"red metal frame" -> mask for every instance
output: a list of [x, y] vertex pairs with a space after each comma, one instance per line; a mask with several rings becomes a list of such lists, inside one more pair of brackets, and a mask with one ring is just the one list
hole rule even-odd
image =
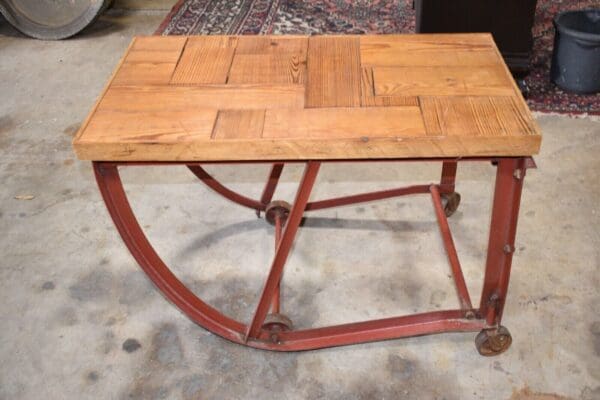
[[[257, 348], [280, 351], [304, 350], [443, 332], [472, 331], [497, 328], [500, 324], [509, 281], [521, 192], [526, 169], [536, 166], [530, 157], [496, 158], [417, 160], [385, 160], [390, 161], [441, 161], [443, 165], [440, 184], [420, 185], [308, 202], [321, 164], [334, 161], [305, 161], [306, 167], [293, 204], [286, 219], [275, 216], [275, 255], [252, 319], [247, 324], [231, 319], [201, 300], [180, 281], [160, 258], [144, 234], [130, 206], [119, 175], [118, 166], [155, 164], [146, 163], [93, 162], [98, 185], [109, 212], [124, 242], [141, 267], [163, 294], [191, 319], [206, 329], [229, 340]], [[280, 284], [285, 264], [305, 212], [412, 194], [430, 194], [457, 290], [460, 309], [433, 312], [311, 329], [271, 331], [263, 326], [269, 309], [274, 313], [280, 313]], [[458, 161], [491, 161], [498, 165], [483, 291], [479, 308], [473, 308], [444, 211], [440, 195], [454, 192], [457, 165]], [[265, 210], [274, 195], [285, 161], [274, 162], [260, 200], [254, 200], [226, 188], [206, 172], [199, 163], [154, 163], [170, 165], [186, 165], [205, 184], [228, 199], [258, 212]]]
[[213, 190], [230, 200], [240, 205], [257, 210], [257, 212], [263, 211], [265, 209], [266, 203], [248, 198], [233, 191], [221, 184], [209, 174], [199, 165], [187, 165], [188, 169], [193, 173], [205, 184]]
[[442, 237], [452, 271], [460, 303], [462, 309], [469, 310], [473, 309], [471, 301], [455, 247], [446, 215], [443, 208], [440, 192], [437, 185], [431, 185], [430, 189], [435, 212]]
[[[281, 303], [281, 294], [280, 281], [278, 284], [272, 300], [271, 309], [272, 313], [280, 313]], [[282, 223], [280, 215], [275, 215], [275, 250], [276, 252], [281, 241], [282, 229]]]
[[267, 204], [271, 201], [274, 194], [280, 178], [284, 165], [283, 163], [276, 163], [272, 165], [271, 171], [269, 177], [262, 194], [260, 202], [263, 204]]

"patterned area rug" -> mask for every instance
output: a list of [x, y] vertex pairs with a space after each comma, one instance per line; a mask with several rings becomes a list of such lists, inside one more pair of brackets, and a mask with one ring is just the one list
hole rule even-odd
[[[415, 16], [411, 0], [235, 0], [179, 0], [155, 34], [170, 35], [213, 34], [309, 34], [332, 33], [363, 34], [410, 33], [415, 31]], [[577, 95], [564, 92], [548, 81], [554, 36], [552, 18], [556, 13], [566, 10], [598, 7], [600, 0], [538, 0], [534, 31], [535, 38], [531, 72], [524, 81], [528, 89], [527, 99], [532, 111], [600, 115], [600, 95]]]

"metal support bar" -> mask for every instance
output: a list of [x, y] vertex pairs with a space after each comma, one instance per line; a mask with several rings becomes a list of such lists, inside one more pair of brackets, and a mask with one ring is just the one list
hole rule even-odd
[[500, 324], [508, 288], [512, 259], [515, 247], [515, 240], [520, 201], [524, 178], [527, 167], [532, 164], [525, 158], [498, 159], [495, 188], [491, 221], [485, 274], [480, 306], [480, 315], [487, 320], [488, 327], [496, 326]]
[[283, 268], [288, 256], [303, 215], [320, 167], [320, 162], [311, 161], [307, 162], [303, 177], [300, 183], [293, 206], [287, 219], [284, 230], [273, 261], [270, 272], [266, 281], [257, 307], [254, 315], [246, 333], [246, 341], [249, 337], [253, 338], [257, 337], [260, 332], [261, 327], [268, 312], [273, 296], [282, 276]]
[[264, 188], [262, 193], [260, 202], [265, 205], [266, 205], [271, 201], [278, 184], [282, 171], [284, 167], [284, 163], [273, 163], [268, 180]]
[[[281, 281], [279, 281], [274, 294], [271, 306], [271, 313], [280, 313], [281, 285]], [[281, 240], [282, 226], [281, 216], [276, 214], [275, 217], [275, 250], [276, 252]]]
[[311, 211], [354, 204], [390, 198], [406, 195], [425, 193], [429, 192], [429, 185], [417, 185], [407, 187], [381, 191], [360, 194], [329, 199], [312, 202], [309, 202], [306, 207], [306, 211]]
[[249, 198], [232, 191], [217, 181], [199, 165], [187, 165], [188, 169], [193, 173], [204, 183], [213, 190], [230, 200], [240, 205], [260, 211], [264, 211], [266, 206], [266, 205], [258, 201]]
[[440, 191], [436, 185], [431, 185], [430, 189], [431, 193], [431, 196], [441, 235], [451, 268], [460, 303], [462, 309], [468, 310], [472, 310], [473, 308], [456, 250], [451, 233], [447, 218], [445, 214], [441, 200]]
[[440, 182], [440, 187], [444, 193], [451, 193], [455, 191], [455, 186], [457, 167], [458, 162], [454, 161], [444, 161], [442, 165], [442, 170]]
[[263, 340], [257, 341], [249, 338], [248, 344], [279, 351], [304, 350], [315, 349], [406, 337], [445, 332], [461, 332], [481, 330], [485, 323], [481, 320], [467, 318], [465, 310], [448, 310], [446, 311], [437, 311], [419, 314], [360, 322], [304, 330], [283, 332], [278, 334], [278, 341], [274, 343]]

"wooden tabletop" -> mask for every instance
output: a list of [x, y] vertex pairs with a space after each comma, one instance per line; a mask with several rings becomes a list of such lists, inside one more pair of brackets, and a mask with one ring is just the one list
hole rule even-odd
[[136, 37], [74, 140], [74, 147], [80, 159], [102, 161], [170, 161], [368, 159], [434, 157], [524, 156], [538, 153], [541, 141], [540, 133], [490, 34], [445, 34], [435, 35], [313, 36], [206, 36]]

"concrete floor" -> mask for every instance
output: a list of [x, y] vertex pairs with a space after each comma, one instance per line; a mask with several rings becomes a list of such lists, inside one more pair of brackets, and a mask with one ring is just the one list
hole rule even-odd
[[[121, 242], [99, 197], [89, 163], [76, 161], [69, 143], [133, 34], [151, 34], [167, 11], [166, 2], [152, 1], [152, 10], [123, 11], [119, 8], [139, 8], [140, 2], [123, 2], [82, 35], [68, 41], [44, 42], [24, 38], [0, 20], [0, 273], [0, 399], [120, 399], [253, 399], [274, 397], [290, 399], [600, 399], [600, 233], [599, 185], [600, 122], [585, 118], [538, 116], [545, 137], [537, 169], [527, 174], [516, 253], [504, 322], [514, 336], [510, 351], [496, 358], [480, 358], [473, 345], [474, 334], [447, 334], [291, 354], [279, 354], [245, 348], [222, 340], [190, 322], [153, 289]], [[411, 197], [317, 213], [302, 230], [286, 270], [283, 308], [300, 327], [387, 316], [458, 306], [435, 222], [427, 197]], [[197, 293], [228, 314], [248, 320], [272, 253], [273, 230], [251, 212], [222, 201], [180, 167], [124, 170], [124, 179], [136, 211], [160, 254]], [[469, 288], [478, 299], [487, 237], [493, 167], [471, 164], [460, 167], [458, 188], [464, 201], [451, 222]], [[392, 165], [324, 166], [314, 197], [436, 180], [438, 166]], [[268, 167], [254, 166], [240, 170], [230, 167], [210, 168], [228, 184], [246, 193], [258, 194]], [[291, 198], [301, 170], [288, 168], [278, 198]]]

